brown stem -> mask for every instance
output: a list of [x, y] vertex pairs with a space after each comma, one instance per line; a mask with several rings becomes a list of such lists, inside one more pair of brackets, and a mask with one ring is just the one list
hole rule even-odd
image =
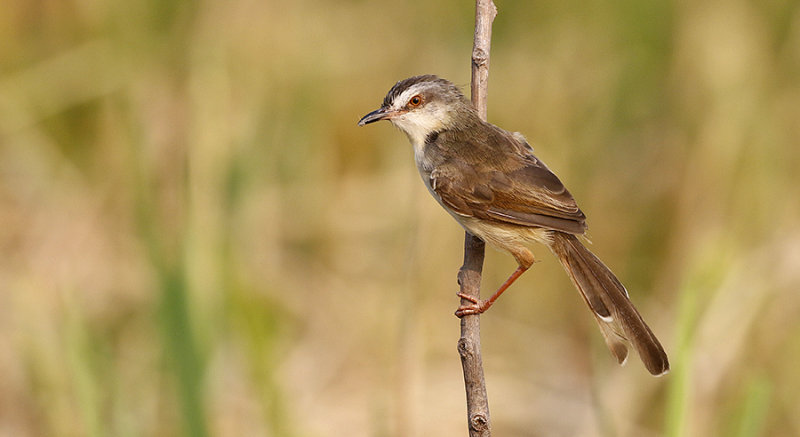
[[[458, 342], [458, 349], [461, 359], [466, 393], [469, 433], [470, 437], [487, 437], [491, 436], [488, 400], [482, 362], [480, 342], [480, 314], [465, 316], [461, 318], [461, 336]], [[481, 274], [484, 259], [485, 245], [483, 241], [469, 233], [465, 233], [464, 256], [464, 263], [459, 272], [458, 276], [461, 292], [479, 298]], [[462, 305], [467, 301], [462, 299]]]
[[472, 55], [471, 96], [472, 103], [478, 111], [481, 118], [486, 121], [487, 112], [488, 81], [492, 23], [497, 13], [497, 10], [492, 0], [476, 0], [476, 15], [474, 41]]
[[[488, 401], [481, 356], [479, 314], [465, 316], [461, 318], [461, 335], [457, 345], [461, 359], [466, 392], [469, 433], [470, 437], [487, 437], [491, 435]], [[476, 13], [474, 43], [472, 55], [472, 73], [471, 98], [482, 119], [487, 120], [488, 73], [492, 23], [496, 15], [497, 11], [492, 0], [476, 0]], [[469, 233], [465, 233], [464, 262], [458, 274], [461, 294], [480, 299], [480, 283], [485, 251], [485, 245], [483, 241]], [[470, 301], [462, 299], [461, 304], [466, 305]]]

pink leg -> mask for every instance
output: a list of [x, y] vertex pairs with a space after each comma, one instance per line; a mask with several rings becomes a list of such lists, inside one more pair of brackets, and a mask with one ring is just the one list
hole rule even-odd
[[473, 297], [459, 292], [457, 295], [463, 299], [473, 303], [470, 304], [463, 304], [456, 310], [455, 315], [460, 318], [467, 315], [480, 314], [486, 311], [512, 283], [524, 273], [530, 266], [531, 262], [524, 266], [520, 265], [515, 271], [497, 290], [489, 299], [484, 300], [476, 299]]

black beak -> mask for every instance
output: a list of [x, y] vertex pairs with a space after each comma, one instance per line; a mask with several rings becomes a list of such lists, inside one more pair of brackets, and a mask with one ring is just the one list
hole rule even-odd
[[378, 121], [389, 118], [393, 113], [388, 110], [388, 108], [382, 107], [378, 109], [367, 114], [359, 120], [358, 125], [361, 126]]

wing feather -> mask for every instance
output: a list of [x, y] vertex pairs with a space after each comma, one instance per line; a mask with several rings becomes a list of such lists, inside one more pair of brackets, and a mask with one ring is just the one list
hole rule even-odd
[[[443, 203], [459, 215], [474, 217], [525, 226], [542, 227], [579, 235], [586, 231], [585, 216], [561, 181], [537, 158], [531, 153], [532, 149], [511, 134], [496, 128], [498, 132], [491, 140], [492, 146], [506, 150], [493, 150], [491, 156], [482, 156], [476, 153], [466, 153], [450, 154], [447, 160], [437, 164], [430, 174], [430, 186]], [[474, 151], [477, 145], [464, 138], [460, 138], [459, 150]], [[435, 141], [450, 141], [454, 140], [441, 133]], [[500, 162], [498, 156], [504, 158]]]

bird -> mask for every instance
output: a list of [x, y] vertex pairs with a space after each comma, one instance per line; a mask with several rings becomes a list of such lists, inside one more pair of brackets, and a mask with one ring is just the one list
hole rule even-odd
[[583, 244], [580, 238], [587, 230], [586, 217], [560, 179], [533, 153], [533, 149], [521, 134], [507, 131], [481, 119], [475, 108], [455, 84], [435, 75], [420, 75], [398, 81], [387, 93], [380, 107], [362, 117], [357, 125], [362, 126], [386, 119], [406, 134], [413, 148], [416, 165], [427, 189], [443, 208], [468, 232], [494, 247], [509, 252], [519, 266], [490, 298], [483, 300], [458, 292], [459, 297], [468, 301], [457, 309], [456, 317], [484, 313], [512, 283], [532, 266], [535, 260], [530, 243], [542, 243], [554, 253], [593, 314], [608, 347], [621, 366], [627, 361], [629, 344], [635, 349], [644, 365], [652, 375], [661, 376], [669, 371], [668, 357], [662, 346], [632, 303], [626, 289], [610, 269]]

